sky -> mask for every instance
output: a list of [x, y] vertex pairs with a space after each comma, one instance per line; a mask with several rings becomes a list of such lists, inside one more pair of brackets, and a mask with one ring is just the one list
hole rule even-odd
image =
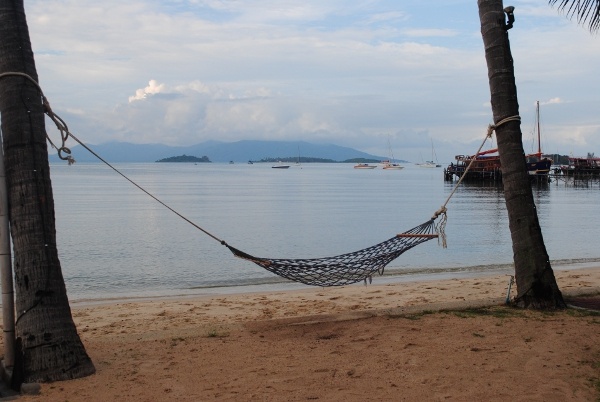
[[[396, 159], [419, 162], [433, 158], [448, 164], [458, 154], [474, 154], [483, 140], [492, 118], [487, 70], [476, 0], [437, 1], [409, 0], [127, 0], [31, 0], [24, 3], [40, 84], [54, 111], [67, 123], [71, 132], [88, 145], [116, 141], [187, 146], [207, 141], [272, 140], [303, 141], [347, 146], [376, 155], [388, 155], [391, 148]], [[542, 0], [503, 2], [515, 7], [515, 24], [509, 34], [514, 63], [525, 152], [535, 151], [535, 108], [539, 100], [543, 152], [579, 156], [592, 152], [600, 156], [600, 37]], [[48, 133], [58, 143], [59, 135], [48, 120]], [[493, 140], [483, 149], [496, 146]]]

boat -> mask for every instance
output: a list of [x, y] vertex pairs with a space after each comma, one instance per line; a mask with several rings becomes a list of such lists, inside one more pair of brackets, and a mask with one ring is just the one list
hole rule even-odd
[[[455, 158], [456, 163], [451, 163], [444, 171], [444, 176], [445, 180], [453, 180], [454, 176], [460, 178], [464, 175], [463, 180], [495, 181], [500, 182], [502, 179], [502, 172], [500, 158], [497, 147], [471, 155], [456, 155]], [[527, 166], [527, 172], [533, 178], [547, 178], [552, 165], [552, 160], [543, 156], [540, 145], [539, 110], [539, 103], [538, 101], [536, 111], [538, 148], [537, 152], [525, 155], [525, 159]], [[470, 164], [470, 167], [465, 176], [465, 171]]]
[[536, 125], [537, 137], [538, 149], [536, 153], [526, 155], [527, 169], [529, 174], [537, 176], [542, 175], [548, 175], [551, 169], [552, 163], [553, 163], [552, 159], [543, 156], [541, 149], [541, 141], [540, 139], [541, 135], [540, 124], [539, 101], [536, 101]]
[[441, 165], [439, 164], [437, 164], [432, 161], [426, 161], [422, 163], [417, 163], [418, 167], [431, 168], [441, 167]]
[[[444, 171], [444, 176], [446, 180], [453, 180], [454, 176], [461, 178], [464, 176], [463, 180], [501, 181], [501, 168], [500, 159], [496, 149], [492, 149], [473, 155], [455, 155], [455, 163], [451, 163]], [[470, 165], [469, 170], [465, 173], [466, 169]]]
[[272, 168], [279, 169], [287, 169], [291, 166], [287, 164], [284, 164], [280, 161], [279, 160], [278, 164], [272, 166]]
[[600, 175], [600, 158], [594, 156], [594, 154], [588, 154], [588, 157], [569, 157], [569, 164], [559, 168], [563, 175], [571, 176], [581, 178], [589, 176], [596, 176]]
[[253, 162], [254, 161], [250, 160], [249, 159], [248, 164], [253, 164]]
[[442, 165], [432, 161], [435, 159], [437, 162], [437, 157], [435, 153], [435, 150], [433, 145], [433, 141], [431, 139], [432, 153], [432, 160], [423, 162], [422, 163], [418, 163], [416, 164], [420, 167], [429, 168], [434, 168], [441, 167]]
[[298, 155], [297, 162], [296, 160], [295, 166], [301, 166], [300, 159], [300, 150], [298, 145]]
[[400, 170], [404, 168], [403, 166], [397, 163], [395, 163], [395, 161], [389, 138], [388, 139], [388, 145], [390, 156], [391, 159], [382, 161], [383, 166], [382, 168], [386, 170]]
[[[454, 176], [461, 178], [464, 174], [467, 167], [474, 161], [463, 180], [502, 181], [502, 172], [499, 154], [497, 148], [486, 150], [474, 155], [459, 155], [455, 156], [456, 163], [451, 163], [445, 170], [444, 176], [446, 180], [452, 180]], [[552, 165], [552, 160], [548, 158], [542, 158], [540, 153], [526, 154], [527, 170], [529, 175], [536, 178], [542, 177], [547, 177]]]
[[396, 163], [387, 162], [385, 163], [384, 163], [382, 168], [388, 170], [400, 170], [404, 168], [405, 167], [401, 165]]
[[371, 165], [364, 163], [359, 163], [355, 165], [354, 164], [354, 169], [375, 169], [376, 167], [375, 165]]

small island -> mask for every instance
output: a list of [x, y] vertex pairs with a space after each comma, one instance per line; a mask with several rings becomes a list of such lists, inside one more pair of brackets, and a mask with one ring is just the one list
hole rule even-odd
[[209, 163], [211, 162], [207, 156], [203, 156], [200, 158], [193, 156], [188, 156], [184, 154], [184, 155], [165, 158], [157, 161], [155, 162], [194, 162]]

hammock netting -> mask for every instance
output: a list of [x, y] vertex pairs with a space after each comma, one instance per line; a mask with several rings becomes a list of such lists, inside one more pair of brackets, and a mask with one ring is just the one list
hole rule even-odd
[[255, 257], [237, 249], [225, 243], [225, 244], [235, 256], [250, 261], [275, 274], [288, 279], [308, 285], [325, 287], [346, 285], [362, 281], [369, 282], [375, 273], [382, 275], [386, 266], [406, 251], [420, 244], [438, 236], [433, 219], [427, 222], [378, 244], [358, 251], [331, 257], [307, 259], [276, 259]]

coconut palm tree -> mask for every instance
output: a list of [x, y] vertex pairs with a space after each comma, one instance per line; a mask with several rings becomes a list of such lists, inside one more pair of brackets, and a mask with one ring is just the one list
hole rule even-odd
[[549, 0], [549, 4], [553, 6], [558, 3], [558, 8], [567, 12], [567, 16], [574, 17], [581, 23], [588, 23], [590, 31], [593, 32], [600, 30], [600, 0]]
[[[496, 129], [497, 141], [503, 172], [503, 182], [514, 254], [515, 274], [518, 294], [514, 304], [524, 307], [541, 308], [562, 308], [566, 306], [556, 282], [544, 243], [531, 188], [525, 165], [519, 117], [519, 111], [513, 61], [511, 53], [508, 32], [514, 22], [514, 7], [503, 8], [502, 0], [479, 0], [478, 5], [488, 71], [493, 117], [497, 125]], [[588, 22], [590, 31], [597, 31], [600, 27], [600, 0], [549, 0], [550, 5], [559, 4], [559, 9], [566, 10], [568, 16], [577, 18], [580, 23]]]
[[[22, 382], [36, 382], [73, 379], [91, 374], [96, 371], [78, 335], [72, 317], [57, 252], [54, 205], [47, 151], [43, 104], [37, 84], [37, 74], [22, 0], [0, 0], [0, 102], [1, 124], [9, 209], [10, 230], [13, 243], [14, 263], [17, 349], [13, 371], [13, 384], [17, 386]], [[27, 74], [32, 80], [24, 76], [17, 76], [14, 72]]]

